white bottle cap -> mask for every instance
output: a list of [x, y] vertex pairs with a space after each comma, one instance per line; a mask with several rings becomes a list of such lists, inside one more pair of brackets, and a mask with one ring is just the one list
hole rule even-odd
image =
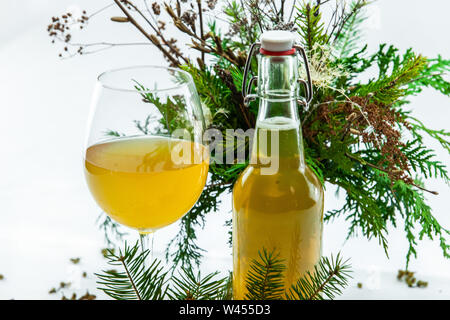
[[287, 51], [293, 49], [294, 37], [292, 33], [288, 31], [276, 30], [271, 31], [266, 31], [262, 34], [261, 39], [261, 48], [268, 51], [277, 52]]

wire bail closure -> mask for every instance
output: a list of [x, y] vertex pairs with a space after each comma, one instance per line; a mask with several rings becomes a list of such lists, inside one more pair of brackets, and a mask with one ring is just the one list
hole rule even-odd
[[[244, 105], [248, 107], [249, 103], [255, 100], [259, 95], [251, 93], [253, 84], [257, 81], [258, 77], [256, 76], [251, 77], [249, 81], [247, 81], [251, 65], [251, 61], [253, 57], [257, 52], [257, 49], [261, 49], [261, 42], [256, 42], [251, 45], [246, 61], [243, 78], [242, 88], [242, 92], [244, 99]], [[305, 51], [303, 47], [299, 45], [294, 45], [293, 48], [299, 52], [303, 59], [307, 76], [307, 80], [299, 79], [298, 82], [302, 84], [304, 88], [307, 96], [303, 99], [297, 99], [298, 103], [307, 107], [311, 101], [313, 97], [313, 90], [312, 81], [310, 73], [309, 62]]]

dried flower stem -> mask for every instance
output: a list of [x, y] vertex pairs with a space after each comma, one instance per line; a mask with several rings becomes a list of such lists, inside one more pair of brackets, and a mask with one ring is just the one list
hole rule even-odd
[[[140, 9], [131, 2], [127, 0], [122, 0], [126, 3], [136, 11], [147, 23], [161, 40], [163, 44], [167, 46], [170, 50], [170, 53], [176, 55], [176, 57], [180, 58], [186, 63], [190, 63], [189, 59], [185, 58], [180, 52], [171, 42], [166, 39], [161, 31], [161, 27], [158, 27], [157, 22], [154, 24], [144, 15]], [[151, 13], [147, 5], [145, 1], [145, 3], [148, 11]], [[174, 65], [177, 66], [181, 63], [178, 60], [178, 65]]]
[[[215, 54], [227, 60], [233, 64], [239, 66], [244, 66], [246, 57], [242, 55], [236, 57], [232, 50], [228, 49], [226, 51], [221, 49], [221, 47], [217, 47], [213, 46], [208, 43], [187, 27], [180, 18], [166, 2], [165, 4], [165, 8], [167, 12], [172, 19], [174, 24], [179, 30], [188, 35], [192, 38], [192, 43], [191, 47], [201, 52], [211, 54]], [[215, 36], [214, 40], [216, 44], [220, 42], [220, 38], [217, 36]]]
[[[197, 0], [198, 11], [200, 28], [200, 37], [203, 41], [204, 39], [204, 35], [203, 18], [202, 9], [201, 0]], [[203, 65], [205, 61], [205, 52], [201, 52], [201, 58]]]
[[179, 61], [172, 56], [160, 43], [156, 37], [157, 36], [151, 35], [134, 19], [134, 18], [128, 11], [121, 2], [120, 0], [113, 0], [116, 4], [127, 17], [133, 25], [134, 26], [152, 43], [164, 54], [164, 56], [168, 58], [169, 60], [173, 65], [178, 67], [180, 65]]

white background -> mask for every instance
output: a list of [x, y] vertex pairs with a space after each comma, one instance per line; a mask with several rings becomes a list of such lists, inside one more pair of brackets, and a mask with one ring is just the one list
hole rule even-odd
[[[77, 6], [92, 12], [108, 1], [66, 0], [0, 0], [0, 137], [1, 145], [0, 168], [0, 272], [6, 278], [0, 282], [0, 299], [59, 299], [61, 294], [49, 295], [48, 290], [63, 281], [70, 281], [74, 284], [65, 294], [84, 293], [87, 288], [100, 297], [105, 297], [97, 290], [93, 273], [107, 268], [99, 250], [105, 246], [102, 234], [95, 225], [99, 210], [87, 191], [82, 170], [82, 154], [87, 116], [96, 76], [104, 70], [128, 65], [165, 63], [156, 48], [149, 46], [118, 48], [91, 55], [64, 60], [57, 59], [57, 47], [51, 45], [46, 30], [51, 16], [63, 13], [70, 6]], [[389, 260], [376, 241], [369, 242], [361, 237], [345, 240], [348, 225], [341, 218], [326, 225], [324, 232], [324, 254], [341, 252], [353, 262], [354, 278], [342, 298], [382, 298], [387, 299], [450, 298], [450, 261], [443, 258], [437, 241], [423, 240], [418, 247], [418, 258], [411, 262], [411, 270], [417, 271], [417, 277], [430, 282], [427, 289], [411, 289], [395, 280], [397, 270], [404, 267], [407, 245], [402, 225], [390, 229]], [[418, 52], [430, 57], [440, 54], [445, 58], [450, 58], [449, 19], [450, 2], [442, 0], [398, 0], [392, 1], [380, 0], [369, 11], [371, 17], [367, 25], [366, 36], [371, 51], [376, 50], [380, 42], [393, 43], [402, 50], [412, 47]], [[199, 245], [208, 250], [202, 268], [206, 271], [231, 269], [230, 248], [226, 245], [227, 229], [222, 225], [230, 215], [230, 196], [223, 199], [222, 212], [210, 214], [206, 229], [199, 233]], [[415, 115], [430, 127], [449, 130], [448, 122], [450, 118], [449, 99], [436, 92], [428, 90], [413, 99], [411, 107]], [[94, 21], [82, 38], [91, 41], [144, 41], [130, 25], [112, 23], [105, 17]], [[448, 210], [449, 188], [442, 181], [426, 180], [427, 188], [438, 191], [440, 196], [426, 195], [435, 215], [443, 226], [450, 228], [450, 216]], [[177, 224], [157, 232], [155, 248], [159, 253], [178, 230]], [[329, 185], [326, 192], [326, 209], [337, 208], [341, 200], [335, 197], [333, 188]], [[426, 144], [437, 148], [437, 158], [448, 165], [450, 157], [427, 138]], [[73, 257], [81, 257], [81, 264], [74, 266], [68, 260]], [[88, 278], [81, 280], [82, 271], [88, 271]], [[363, 282], [363, 289], [356, 289], [356, 282]]]

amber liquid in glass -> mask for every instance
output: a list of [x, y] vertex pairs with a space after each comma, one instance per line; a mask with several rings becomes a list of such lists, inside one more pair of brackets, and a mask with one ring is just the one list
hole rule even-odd
[[85, 173], [88, 185], [96, 201], [105, 212], [116, 221], [124, 225], [138, 230], [143, 233], [153, 231], [173, 223], [189, 211], [199, 198], [206, 181], [208, 172], [209, 160], [207, 153], [203, 145], [189, 141], [155, 136], [122, 138], [93, 145], [87, 149], [85, 159]]

